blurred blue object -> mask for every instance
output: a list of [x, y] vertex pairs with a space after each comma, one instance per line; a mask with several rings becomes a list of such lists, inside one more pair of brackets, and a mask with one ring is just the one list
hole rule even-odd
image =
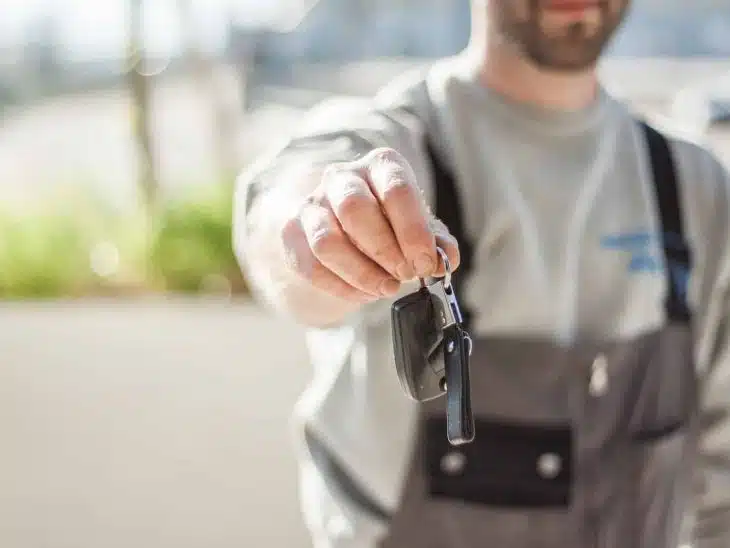
[[659, 3], [646, 0], [636, 0], [631, 15], [615, 39], [611, 49], [612, 56], [646, 57], [673, 57], [678, 58], [695, 57], [730, 58], [730, 0], [697, 0], [690, 2], [683, 0], [665, 0]]

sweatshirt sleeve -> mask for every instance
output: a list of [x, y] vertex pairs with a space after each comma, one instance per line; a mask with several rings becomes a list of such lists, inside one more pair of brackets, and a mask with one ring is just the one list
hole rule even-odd
[[[377, 147], [392, 147], [404, 156], [415, 172], [417, 181], [427, 202], [431, 202], [431, 186], [429, 162], [423, 144], [425, 129], [422, 109], [427, 105], [423, 99], [425, 91], [423, 69], [416, 69], [392, 81], [372, 98], [333, 97], [310, 109], [269, 153], [260, 158], [240, 175], [237, 181], [233, 217], [233, 236], [236, 255], [257, 300], [264, 303], [268, 300], [261, 290], [262, 286], [253, 278], [252, 270], [247, 267], [247, 242], [254, 216], [250, 215], [253, 206], [262, 195], [272, 192], [294, 192], [298, 179], [308, 172], [315, 171], [331, 163], [355, 160]], [[363, 317], [374, 315], [379, 319], [390, 304], [379, 302], [364, 308], [354, 321], [360, 321]], [[272, 215], [285, 213], [272, 210]]]
[[716, 546], [730, 546], [730, 175], [712, 153], [698, 146], [685, 144], [679, 158], [686, 184], [684, 202], [689, 205], [688, 218], [692, 227], [696, 274], [694, 288], [696, 297], [695, 332], [697, 343], [697, 362], [700, 384], [700, 425], [695, 497], [692, 506], [691, 548], [712, 548]]

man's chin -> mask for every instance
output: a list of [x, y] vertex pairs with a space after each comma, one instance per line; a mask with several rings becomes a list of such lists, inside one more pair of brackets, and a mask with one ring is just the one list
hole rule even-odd
[[[596, 67], [603, 51], [603, 48], [595, 47], [587, 47], [583, 45], [561, 47], [562, 52], [553, 48], [545, 46], [531, 48], [523, 52], [534, 66], [544, 72], [575, 73], [585, 72]], [[575, 52], [584, 52], [580, 55], [575, 55]]]
[[567, 75], [580, 73], [592, 70], [597, 67], [598, 59], [576, 61], [564, 60], [547, 60], [539, 58], [530, 58], [531, 63], [542, 72], [549, 72], [563, 74]]

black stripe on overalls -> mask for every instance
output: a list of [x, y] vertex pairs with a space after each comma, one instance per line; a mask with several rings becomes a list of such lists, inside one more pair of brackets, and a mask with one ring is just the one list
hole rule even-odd
[[[690, 321], [690, 310], [686, 296], [686, 279], [692, 267], [691, 252], [686, 239], [683, 226], [680, 193], [676, 165], [667, 139], [647, 123], [641, 122], [648, 148], [661, 228], [661, 239], [668, 275], [668, 292], [664, 302], [668, 321], [684, 323]], [[461, 297], [464, 281], [470, 274], [474, 261], [474, 246], [467, 234], [464, 222], [462, 204], [454, 176], [438, 155], [430, 137], [426, 135], [426, 149], [431, 165], [435, 196], [434, 205], [435, 214], [447, 226], [460, 245], [461, 264], [453, 278], [455, 292], [460, 301], [465, 327], [469, 329], [473, 313]]]

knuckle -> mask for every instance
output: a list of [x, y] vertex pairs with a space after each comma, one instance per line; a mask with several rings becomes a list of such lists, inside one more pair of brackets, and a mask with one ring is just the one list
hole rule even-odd
[[392, 179], [395, 182], [402, 180], [409, 183], [413, 177], [413, 171], [410, 165], [407, 161], [400, 153], [393, 149], [385, 148], [375, 150], [369, 160], [369, 167], [371, 172], [385, 178], [389, 181]]
[[369, 160], [373, 163], [395, 164], [404, 163], [405, 161], [404, 157], [395, 149], [388, 147], [380, 147], [375, 149], [371, 152]]
[[383, 165], [388, 166], [408, 166], [408, 162], [403, 155], [394, 148], [386, 147], [380, 147], [373, 150], [368, 157], [368, 161], [371, 166]]
[[301, 215], [305, 209], [312, 207], [310, 206], [321, 207], [326, 205], [326, 200], [324, 194], [318, 190], [307, 195], [304, 201], [300, 207], [299, 214]]
[[387, 203], [397, 204], [398, 203], [412, 200], [414, 193], [414, 188], [407, 179], [399, 174], [392, 174], [388, 179], [388, 184], [382, 193], [383, 201]]
[[310, 247], [314, 256], [321, 259], [335, 256], [342, 251], [344, 242], [344, 237], [339, 231], [329, 228], [323, 228], [314, 232], [310, 237]]
[[361, 177], [353, 173], [348, 173], [347, 175], [342, 177], [338, 182], [338, 186], [336, 193], [340, 198], [341, 200], [352, 199], [361, 201], [362, 203], [366, 203], [369, 201], [374, 201], [374, 197], [367, 182]]
[[365, 210], [375, 203], [375, 198], [372, 193], [368, 184], [360, 175], [351, 170], [339, 171], [336, 176], [330, 177], [326, 183], [326, 192], [330, 207], [338, 218], [354, 216]]
[[349, 221], [356, 218], [369, 208], [372, 204], [372, 200], [360, 193], [347, 193], [334, 207], [334, 211], [337, 217], [344, 221]]
[[363, 196], [370, 194], [370, 190], [368, 185], [361, 175], [351, 170], [341, 172], [335, 180], [331, 184], [335, 185], [336, 189], [336, 192], [344, 196], [356, 195]]

